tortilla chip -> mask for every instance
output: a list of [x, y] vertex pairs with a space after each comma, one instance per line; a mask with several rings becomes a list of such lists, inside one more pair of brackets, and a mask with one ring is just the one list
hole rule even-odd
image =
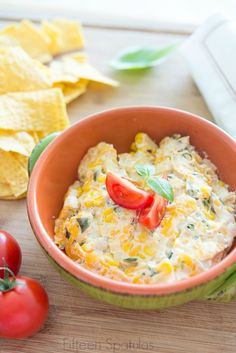
[[30, 156], [30, 155], [32, 151], [35, 146], [35, 141], [34, 139], [31, 135], [26, 132], [12, 132], [0, 131], [0, 150], [2, 150], [8, 152], [16, 152], [25, 156]]
[[84, 37], [82, 33], [82, 29], [80, 24], [76, 21], [61, 19], [56, 19], [50, 22], [44, 21], [42, 23], [42, 32], [46, 34], [50, 39], [50, 46], [49, 46], [51, 54], [54, 55], [60, 54], [69, 51], [76, 50], [80, 49], [84, 47]]
[[68, 55], [63, 59], [59, 61], [54, 60], [50, 64], [50, 68], [52, 76], [53, 83], [60, 82], [69, 82], [73, 83], [77, 81], [81, 78], [84, 79], [116, 87], [119, 85], [118, 82], [107, 77], [102, 74], [90, 64], [86, 62], [81, 62], [80, 58], [72, 55], [70, 56]]
[[88, 80], [84, 80], [80, 79], [77, 83], [70, 85], [72, 84], [60, 83], [56, 84], [56, 87], [62, 88], [61, 89], [64, 96], [65, 102], [67, 104], [86, 92], [87, 86], [89, 81]]
[[48, 133], [65, 129], [69, 124], [62, 92], [59, 88], [52, 88], [50, 89], [32, 92], [16, 93], [10, 93], [0, 96], [0, 129], [6, 130], [29, 131], [44, 131]]
[[39, 62], [31, 58], [24, 50], [19, 47], [14, 47], [12, 48], [0, 48], [0, 94], [11, 92], [19, 92], [39, 90], [49, 88], [52, 86], [52, 82], [50, 72], [48, 68]]
[[34, 26], [32, 22], [24, 20], [18, 24], [13, 24], [6, 27], [0, 31], [0, 44], [1, 42], [1, 36], [3, 36], [3, 43], [10, 45], [15, 45], [20, 46], [33, 58], [37, 59], [43, 63], [49, 62], [52, 58], [49, 47], [50, 45], [50, 39], [45, 33]]
[[12, 195], [12, 191], [9, 183], [2, 181], [0, 181], [0, 199], [3, 198], [8, 197]]
[[26, 192], [27, 188], [28, 181], [27, 164], [27, 158], [18, 154], [14, 154], [11, 152], [7, 152], [0, 150], [0, 182], [9, 184], [11, 191], [12, 189], [12, 196], [17, 197], [21, 195]]

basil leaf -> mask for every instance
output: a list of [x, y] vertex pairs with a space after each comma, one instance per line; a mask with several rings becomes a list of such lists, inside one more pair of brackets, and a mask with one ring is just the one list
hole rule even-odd
[[157, 176], [152, 176], [154, 177], [150, 177], [147, 181], [147, 183], [151, 189], [161, 196], [168, 200], [172, 202], [174, 199], [174, 195], [173, 190], [170, 184], [167, 180]]
[[154, 173], [155, 169], [152, 165], [144, 164], [137, 164], [136, 166], [135, 164], [135, 169], [138, 175], [143, 176], [148, 177]]
[[171, 53], [177, 46], [176, 44], [172, 44], [164, 47], [136, 47], [128, 48], [124, 50], [114, 59], [110, 63], [113, 68], [117, 70], [133, 70], [149, 68], [155, 66], [159, 65], [166, 60]]

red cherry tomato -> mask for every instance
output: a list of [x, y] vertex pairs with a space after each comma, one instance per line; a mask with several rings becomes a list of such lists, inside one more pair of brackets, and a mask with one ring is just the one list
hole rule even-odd
[[[21, 265], [21, 261], [22, 257], [21, 250], [19, 245], [13, 236], [12, 236], [7, 232], [3, 230], [0, 230], [0, 267], [3, 267], [7, 265], [14, 274], [17, 275], [19, 271]], [[0, 278], [4, 278], [4, 271], [0, 269]]]
[[166, 207], [168, 202], [165, 198], [156, 194], [155, 195], [155, 196], [152, 204], [148, 207], [142, 210], [139, 216], [139, 223], [143, 224], [143, 225], [152, 230], [159, 226], [163, 218], [166, 211]]
[[130, 181], [126, 179], [119, 176], [112, 172], [108, 172], [106, 178], [106, 188], [111, 199], [118, 205], [125, 208], [130, 209], [140, 209], [145, 207], [151, 204], [153, 199], [153, 194], [141, 189], [136, 186]]
[[[6, 291], [0, 291], [0, 337], [5, 338], [15, 338], [13, 339], [25, 338], [34, 334], [39, 330], [47, 318], [48, 310], [48, 297], [46, 292], [39, 282], [33, 279], [18, 276], [20, 277], [16, 277], [16, 286]], [[15, 282], [11, 277], [10, 281], [11, 281]]]

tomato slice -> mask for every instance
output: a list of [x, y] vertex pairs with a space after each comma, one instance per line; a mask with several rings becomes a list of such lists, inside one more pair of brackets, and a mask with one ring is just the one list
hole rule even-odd
[[139, 188], [130, 181], [124, 178], [119, 176], [112, 172], [108, 172], [106, 178], [106, 188], [109, 195], [112, 200], [118, 205], [125, 208], [130, 209], [141, 209], [148, 206], [152, 203], [153, 199], [153, 194]]
[[166, 211], [166, 207], [168, 202], [165, 198], [156, 194], [155, 195], [152, 204], [148, 207], [142, 210], [139, 216], [139, 223], [143, 224], [143, 225], [152, 230], [159, 226], [163, 218]]

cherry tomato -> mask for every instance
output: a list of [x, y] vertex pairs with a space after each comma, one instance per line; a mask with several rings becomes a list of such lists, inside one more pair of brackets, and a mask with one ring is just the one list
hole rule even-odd
[[[22, 256], [20, 247], [14, 237], [7, 232], [3, 230], [0, 230], [0, 267], [3, 267], [7, 265], [14, 274], [17, 275], [20, 269]], [[4, 271], [0, 269], [0, 278], [4, 278]]]
[[153, 199], [153, 194], [141, 189], [136, 186], [130, 181], [124, 178], [119, 176], [112, 172], [108, 172], [106, 178], [106, 187], [109, 195], [114, 202], [118, 205], [125, 208], [130, 209], [140, 209], [145, 207], [151, 204]]
[[148, 207], [142, 210], [139, 216], [139, 223], [143, 224], [143, 225], [152, 230], [159, 226], [163, 218], [166, 211], [166, 207], [168, 202], [165, 198], [156, 194], [155, 195], [153, 201], [153, 203]]
[[10, 290], [0, 291], [0, 337], [5, 338], [15, 338], [13, 339], [25, 338], [34, 334], [39, 330], [47, 318], [48, 310], [48, 297], [46, 292], [39, 282], [33, 279], [18, 276], [15, 280], [11, 278], [8, 282]]

